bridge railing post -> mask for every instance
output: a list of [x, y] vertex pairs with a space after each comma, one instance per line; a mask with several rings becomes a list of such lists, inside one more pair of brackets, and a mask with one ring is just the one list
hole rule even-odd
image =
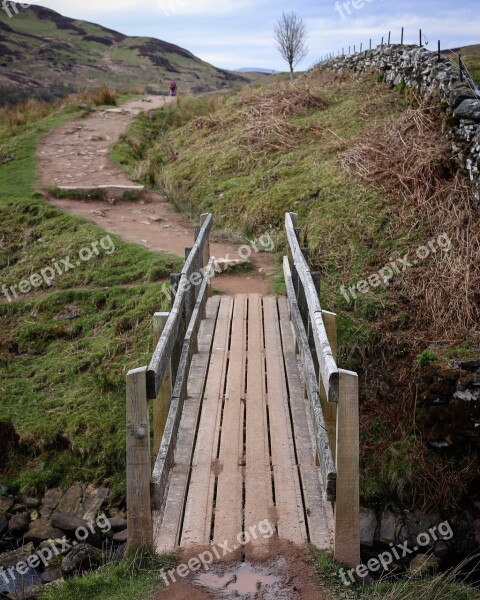
[[337, 409], [336, 451], [335, 461], [337, 474], [336, 487], [336, 499], [334, 509], [334, 557], [339, 562], [355, 567], [360, 564], [359, 481], [359, 396], [358, 375], [354, 372], [339, 370], [339, 399]]
[[149, 407], [147, 397], [146, 375], [147, 367], [143, 367], [128, 372], [126, 381], [127, 411], [126, 429], [127, 431], [126, 450], [127, 476], [127, 516], [128, 528], [127, 547], [129, 551], [145, 546], [153, 549], [153, 532], [150, 489], [151, 466], [150, 447], [150, 430]]
[[[157, 456], [160, 446], [168, 416], [171, 401], [172, 391], [172, 376], [171, 361], [170, 359], [159, 392], [153, 403], [153, 452], [155, 457]], [[162, 333], [164, 329], [170, 313], [166, 312], [156, 312], [153, 317], [153, 329], [154, 347], [156, 347], [160, 339]]]

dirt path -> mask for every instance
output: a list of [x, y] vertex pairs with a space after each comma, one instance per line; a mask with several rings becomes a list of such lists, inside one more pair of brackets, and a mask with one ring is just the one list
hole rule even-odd
[[[108, 157], [109, 150], [140, 112], [160, 108], [173, 99], [157, 96], [149, 96], [127, 103], [120, 108], [94, 111], [83, 118], [66, 123], [45, 136], [38, 152], [39, 167], [44, 188], [61, 187], [131, 186], [135, 185]], [[113, 205], [98, 201], [82, 201], [71, 199], [56, 199], [47, 193], [48, 200], [58, 208], [84, 218], [128, 241], [141, 244], [153, 251], [169, 252], [184, 257], [184, 249], [193, 243], [194, 227], [184, 216], [174, 210], [163, 197], [150, 192], [143, 202], [117, 202]], [[256, 292], [265, 295], [271, 293], [271, 277], [275, 271], [271, 256], [252, 249], [250, 259], [255, 269], [248, 273], [231, 275], [225, 274], [215, 279], [215, 287], [228, 294]], [[217, 258], [239, 259], [239, 246], [217, 241], [212, 236], [211, 253]]]

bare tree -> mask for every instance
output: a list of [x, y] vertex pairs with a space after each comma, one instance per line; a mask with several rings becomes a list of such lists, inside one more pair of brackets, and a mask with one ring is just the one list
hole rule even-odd
[[282, 56], [288, 63], [290, 68], [291, 78], [293, 78], [294, 67], [304, 59], [308, 53], [307, 38], [307, 31], [303, 19], [293, 12], [289, 13], [283, 12], [282, 16], [278, 21], [274, 30], [274, 37], [277, 43], [278, 49]]

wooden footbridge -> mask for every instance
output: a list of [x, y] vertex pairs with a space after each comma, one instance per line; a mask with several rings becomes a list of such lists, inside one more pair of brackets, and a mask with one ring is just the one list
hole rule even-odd
[[[186, 261], [181, 274], [172, 275], [172, 311], [154, 314], [155, 350], [149, 366], [130, 371], [127, 376], [127, 474], [128, 544], [131, 549], [147, 544], [158, 552], [229, 542], [235, 549], [235, 539], [260, 523], [268, 520], [278, 538], [300, 544], [309, 542], [321, 549], [332, 549], [337, 560], [355, 567], [359, 562], [359, 456], [358, 375], [338, 368], [336, 362], [336, 315], [322, 310], [319, 299], [320, 275], [309, 268], [306, 249], [300, 247], [296, 213], [287, 213], [285, 221], [289, 252], [283, 263], [287, 297], [253, 295], [211, 296], [215, 260], [209, 253], [209, 237], [213, 221], [211, 214], [203, 215], [193, 248], [186, 250]], [[244, 555], [255, 555], [267, 541], [260, 537], [242, 548]]]

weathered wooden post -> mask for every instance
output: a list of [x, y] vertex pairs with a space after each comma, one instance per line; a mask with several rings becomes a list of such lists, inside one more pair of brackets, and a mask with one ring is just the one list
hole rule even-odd
[[150, 488], [151, 465], [150, 452], [150, 434], [149, 407], [147, 398], [146, 379], [147, 367], [142, 367], [128, 372], [126, 381], [127, 399], [127, 430], [126, 451], [127, 473], [127, 512], [128, 530], [127, 547], [129, 551], [135, 550], [143, 546], [153, 548], [153, 533]]
[[[169, 359], [168, 364], [158, 395], [154, 401], [153, 410], [153, 436], [154, 440], [153, 447], [154, 457], [158, 454], [166, 423], [170, 406], [172, 391], [172, 383], [171, 362]], [[156, 312], [153, 317], [154, 348], [157, 346], [169, 316], [169, 312]]]
[[337, 473], [336, 488], [334, 556], [337, 561], [355, 567], [360, 564], [360, 534], [359, 511], [359, 398], [358, 377], [356, 373], [343, 370], [339, 370], [339, 397], [337, 419], [336, 446], [336, 457], [335, 461]]

